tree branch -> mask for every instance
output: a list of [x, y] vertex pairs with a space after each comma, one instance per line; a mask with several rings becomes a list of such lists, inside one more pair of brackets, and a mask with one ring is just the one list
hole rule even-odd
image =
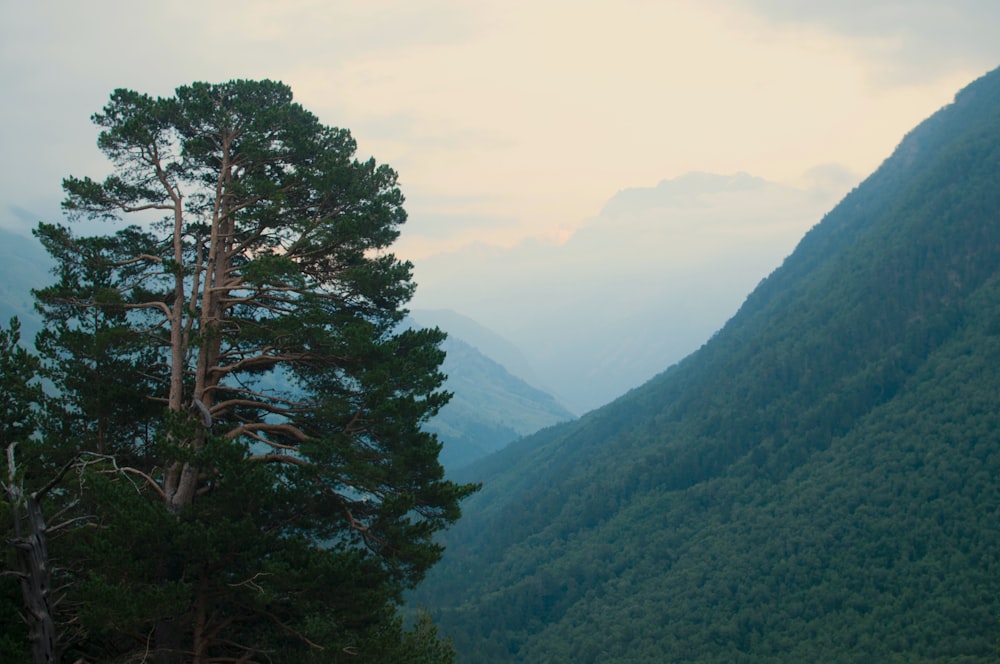
[[[310, 409], [304, 407], [298, 408], [292, 408], [275, 405], [263, 400], [266, 395], [260, 395], [262, 400], [259, 401], [251, 399], [230, 399], [213, 404], [210, 411], [213, 415], [224, 411], [230, 408], [238, 406], [245, 406], [262, 410], [270, 413], [282, 415], [309, 412]], [[257, 393], [246, 391], [256, 396]], [[225, 389], [220, 386], [215, 389]]]
[[270, 463], [285, 463], [304, 467], [308, 467], [313, 464], [299, 457], [289, 455], [273, 453], [259, 455], [252, 455], [246, 459], [252, 461]]
[[208, 372], [217, 376], [224, 376], [235, 372], [270, 368], [280, 363], [319, 359], [322, 356], [312, 353], [284, 353], [273, 355], [261, 354], [241, 360], [230, 365], [221, 367], [211, 367]]
[[121, 467], [120, 471], [138, 476], [142, 478], [146, 481], [147, 485], [154, 489], [163, 500], [167, 500], [167, 496], [161, 486], [149, 475], [137, 469], [129, 467]]
[[140, 254], [130, 259], [113, 263], [112, 265], [116, 267], [121, 267], [145, 260], [146, 261], [161, 263], [163, 262], [162, 258], [148, 254]]

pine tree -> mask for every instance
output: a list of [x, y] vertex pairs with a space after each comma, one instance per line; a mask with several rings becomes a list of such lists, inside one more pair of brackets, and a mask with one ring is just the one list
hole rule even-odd
[[162, 661], [287, 661], [309, 656], [318, 661], [379, 661], [372, 635], [404, 641], [393, 611], [403, 589], [414, 586], [441, 553], [432, 535], [459, 517], [458, 502], [475, 488], [446, 481], [437, 458], [441, 444], [421, 427], [450, 397], [441, 390], [442, 332], [401, 327], [413, 289], [411, 266], [388, 251], [406, 217], [396, 175], [389, 167], [357, 159], [349, 131], [325, 126], [294, 101], [287, 85], [269, 81], [235, 81], [217, 85], [195, 83], [164, 99], [118, 89], [94, 120], [102, 129], [98, 144], [115, 168], [104, 181], [72, 177], [64, 180], [68, 218], [135, 222], [106, 235], [79, 238], [68, 227], [42, 224], [36, 233], [56, 261], [57, 283], [36, 293], [46, 326], [38, 345], [61, 402], [46, 418], [46, 442], [54, 459], [84, 452], [96, 460], [80, 475], [86, 487], [80, 509], [94, 516], [93, 528], [82, 529], [65, 553], [76, 562], [71, 602], [79, 630], [69, 650], [73, 655], [105, 660], [137, 652], [154, 654]]
[[20, 321], [15, 317], [9, 321], [7, 329], [0, 328], [0, 444], [5, 450], [10, 444], [27, 441], [34, 433], [37, 425], [37, 406], [42, 401], [42, 391], [36, 380], [39, 364], [39, 360], [20, 344]]

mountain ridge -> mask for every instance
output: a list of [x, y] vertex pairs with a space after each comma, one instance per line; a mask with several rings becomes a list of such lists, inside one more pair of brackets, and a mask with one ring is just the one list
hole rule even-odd
[[562, 406], [552, 395], [527, 383], [523, 379], [508, 372], [505, 367], [459, 337], [453, 337], [446, 327], [449, 336], [441, 346], [447, 353], [441, 370], [448, 376], [443, 387], [454, 395], [440, 412], [426, 424], [426, 429], [437, 434], [442, 443], [439, 460], [450, 473], [522, 437], [554, 424], [574, 419], [575, 415]]
[[987, 521], [1000, 513], [1000, 432], [997, 428], [1000, 291], [1000, 69], [973, 82], [947, 106], [909, 133], [886, 161], [803, 237], [793, 253], [753, 291], [729, 322], [698, 351], [610, 404], [572, 422], [529, 437], [467, 469], [464, 477], [485, 481], [482, 492], [468, 501], [462, 521], [445, 538], [446, 554], [415, 598], [432, 606], [462, 655], [479, 661], [681, 661], [922, 660], [977, 661], [996, 655], [1000, 589], [996, 574], [1000, 535]]

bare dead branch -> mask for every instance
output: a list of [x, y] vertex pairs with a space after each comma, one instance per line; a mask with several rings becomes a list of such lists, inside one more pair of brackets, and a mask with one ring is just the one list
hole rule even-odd
[[[259, 432], [282, 434], [302, 442], [308, 438], [299, 428], [290, 424], [282, 423], [252, 422], [240, 426], [226, 433], [226, 438], [231, 440], [243, 435], [252, 435]], [[263, 442], [270, 442], [264, 438]]]
[[120, 261], [112, 264], [116, 267], [121, 267], [143, 261], [162, 263], [162, 258], [148, 254], [140, 254], [132, 258], [124, 261]]
[[[271, 403], [276, 404], [284, 404], [285, 408], [282, 412], [290, 413], [301, 412], [309, 412], [314, 406], [314, 402], [292, 399], [267, 392], [259, 392], [244, 386], [240, 387], [236, 387], [229, 385], [216, 385], [205, 388], [206, 393], [212, 393], [222, 391], [229, 393], [246, 395], [249, 400], [255, 403], [259, 400], [266, 400]], [[226, 402], [220, 402], [212, 407], [214, 408], [218, 406]]]
[[227, 585], [234, 588], [241, 587], [248, 587], [263, 594], [264, 590], [260, 585], [256, 583], [257, 579], [263, 576], [273, 576], [273, 573], [256, 572], [254, 576], [241, 582], [228, 584]]
[[79, 522], [81, 522], [97, 518], [97, 515], [85, 515], [61, 522], [56, 525], [46, 527], [47, 533], [50, 535], [64, 528]]
[[284, 463], [306, 467], [311, 465], [309, 462], [299, 457], [283, 454], [271, 453], [273, 454], [253, 455], [247, 458], [250, 461], [270, 463]]
[[[65, 475], [79, 460], [80, 454], [78, 453], [71, 458], [44, 486], [33, 494], [34, 498], [39, 501], [56, 485], [60, 482]], [[12, 460], [11, 451], [9, 451], [9, 460]], [[14, 447], [12, 443], [11, 448]]]
[[121, 472], [137, 475], [145, 480], [147, 485], [157, 492], [162, 499], [166, 500], [167, 497], [161, 486], [151, 477], [147, 474], [137, 469], [129, 467], [120, 468]]
[[153, 308], [161, 310], [168, 318], [171, 312], [169, 308], [164, 302], [126, 303], [122, 303], [106, 304], [69, 298], [59, 298], [54, 301], [84, 308], [118, 308], [130, 310], [135, 310], [147, 308]]
[[159, 204], [153, 203], [137, 206], [133, 206], [127, 205], [120, 201], [116, 201], [112, 199], [105, 199], [101, 202], [107, 203], [116, 207], [123, 212], [129, 213], [138, 212], [149, 210], [174, 210], [174, 205]]
[[[100, 454], [92, 452], [80, 452], [79, 456], [91, 457], [91, 461], [83, 462], [83, 466], [102, 461], [109, 462], [113, 470], [109, 472], [120, 474], [134, 475], [143, 479], [147, 485], [151, 487], [162, 499], [166, 500], [166, 495], [158, 483], [150, 476], [144, 472], [135, 468], [119, 466], [116, 458], [111, 455]], [[135, 487], [138, 492], [139, 487]]]
[[[287, 415], [297, 413], [309, 412], [310, 409], [304, 407], [294, 408], [272, 404], [263, 399], [272, 399], [266, 395], [260, 394], [247, 390], [246, 392], [254, 396], [258, 396], [263, 400], [245, 399], [231, 399], [212, 404], [211, 413], [216, 414], [231, 408], [241, 406], [245, 406], [261, 410], [275, 414]], [[273, 401], [285, 401], [276, 398]]]
[[294, 636], [313, 648], [319, 650], [326, 650], [323, 646], [319, 645], [309, 639], [303, 634], [287, 625], [269, 612], [263, 612], [265, 616], [271, 619], [275, 624], [288, 633]]
[[169, 317], [171, 313], [170, 308], [163, 302], [148, 302], [144, 303], [116, 305], [114, 306], [120, 306], [125, 309], [133, 310], [151, 308], [159, 309], [165, 316]]
[[227, 366], [209, 368], [211, 375], [224, 376], [235, 372], [270, 368], [280, 363], [297, 362], [320, 359], [320, 356], [312, 353], [284, 353], [272, 355], [261, 354], [244, 359]]
[[52, 520], [59, 519], [64, 514], [70, 510], [78, 505], [80, 501], [79, 499], [75, 499], [67, 504], [62, 508], [60, 509], [54, 514], [51, 517]]

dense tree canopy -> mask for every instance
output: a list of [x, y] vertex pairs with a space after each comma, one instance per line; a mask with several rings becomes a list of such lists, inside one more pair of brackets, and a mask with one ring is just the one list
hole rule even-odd
[[56, 261], [56, 283], [35, 294], [46, 325], [36, 342], [54, 395], [45, 411], [35, 471], [39, 477], [74, 458], [82, 461], [78, 481], [62, 495], [85, 526], [66, 536], [62, 573], [70, 588], [64, 607], [71, 621], [62, 646], [74, 656], [103, 661], [135, 652], [155, 653], [162, 661], [378, 661], [421, 656], [413, 643], [447, 658], [427, 629], [403, 638], [393, 605], [441, 555], [431, 536], [459, 516], [458, 501], [474, 488], [445, 481], [438, 460], [439, 442], [420, 428], [449, 398], [442, 390], [440, 331], [400, 327], [412, 291], [411, 266], [388, 251], [406, 217], [395, 174], [389, 167], [355, 159], [355, 143], [347, 130], [328, 127], [294, 101], [288, 86], [270, 81], [234, 81], [217, 85], [195, 83], [164, 99], [118, 89], [94, 120], [101, 129], [98, 145], [114, 167], [104, 181], [70, 176], [64, 182], [68, 218], [114, 223], [108, 233], [83, 238], [66, 226], [42, 223], [35, 233]]

